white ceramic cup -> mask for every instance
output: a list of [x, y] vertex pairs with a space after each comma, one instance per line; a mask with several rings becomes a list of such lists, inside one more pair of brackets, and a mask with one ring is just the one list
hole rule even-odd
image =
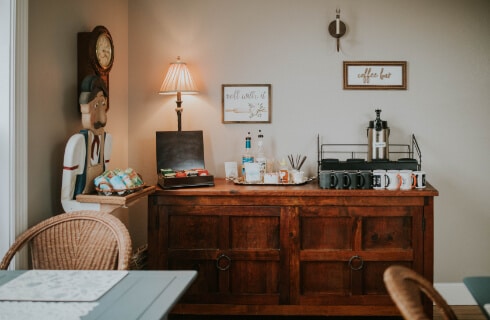
[[416, 180], [415, 176], [412, 171], [413, 170], [400, 170], [399, 174], [400, 174], [401, 181], [400, 190], [410, 190], [414, 188], [416, 184]]
[[296, 170], [292, 170], [291, 172], [292, 182], [296, 184], [300, 184], [304, 182], [304, 172], [302, 171]]
[[386, 170], [376, 169], [378, 170], [373, 170], [372, 181], [373, 181], [372, 185], [374, 190], [382, 190], [386, 188], [387, 181]]
[[280, 181], [279, 177], [279, 173], [277, 172], [268, 172], [264, 173], [264, 184], [278, 184]]
[[426, 173], [423, 171], [414, 171], [413, 173], [415, 177], [416, 182], [415, 184], [415, 188], [420, 189], [426, 188]]
[[387, 178], [387, 182], [386, 189], [391, 190], [397, 190], [400, 188], [402, 181], [399, 170], [387, 170], [386, 174]]

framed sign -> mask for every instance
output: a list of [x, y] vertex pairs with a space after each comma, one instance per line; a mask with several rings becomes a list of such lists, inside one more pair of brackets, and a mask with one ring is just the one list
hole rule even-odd
[[225, 84], [222, 87], [222, 123], [271, 123], [271, 84], [247, 84], [243, 85]]
[[344, 61], [343, 66], [343, 89], [386, 90], [406, 90], [407, 86], [406, 61]]

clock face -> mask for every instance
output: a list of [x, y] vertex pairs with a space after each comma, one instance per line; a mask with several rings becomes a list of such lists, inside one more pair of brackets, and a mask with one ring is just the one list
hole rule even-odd
[[111, 40], [107, 34], [103, 33], [98, 36], [96, 43], [96, 56], [98, 64], [104, 69], [109, 67], [112, 61], [112, 57], [113, 53], [112, 47]]

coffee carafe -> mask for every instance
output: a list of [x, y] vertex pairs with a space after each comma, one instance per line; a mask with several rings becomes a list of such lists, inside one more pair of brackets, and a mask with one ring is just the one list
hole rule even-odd
[[367, 159], [368, 161], [377, 160], [389, 160], [389, 138], [390, 130], [386, 121], [381, 120], [380, 116], [381, 110], [376, 108], [376, 119], [369, 122], [369, 127], [367, 128], [368, 146], [368, 154]]

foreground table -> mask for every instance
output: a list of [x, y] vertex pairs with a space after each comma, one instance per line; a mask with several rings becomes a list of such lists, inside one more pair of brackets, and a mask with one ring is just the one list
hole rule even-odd
[[466, 286], [482, 310], [487, 319], [490, 319], [490, 276], [486, 276], [482, 277], [468, 277], [463, 280]]
[[[146, 319], [151, 320], [164, 318], [195, 278], [198, 272], [193, 271], [130, 271], [125, 277], [116, 284], [99, 299], [93, 302], [95, 306], [88, 314], [80, 319]], [[26, 271], [0, 271], [0, 286], [24, 273]], [[56, 307], [76, 302], [33, 302], [42, 304], [49, 307], [51, 306]], [[0, 309], [8, 307], [8, 304], [13, 302], [0, 301]], [[25, 304], [34, 303], [32, 302], [25, 301], [13, 303]], [[5, 312], [0, 312], [0, 316]], [[82, 304], [86, 302], [78, 302]], [[14, 320], [17, 318], [9, 318]]]

